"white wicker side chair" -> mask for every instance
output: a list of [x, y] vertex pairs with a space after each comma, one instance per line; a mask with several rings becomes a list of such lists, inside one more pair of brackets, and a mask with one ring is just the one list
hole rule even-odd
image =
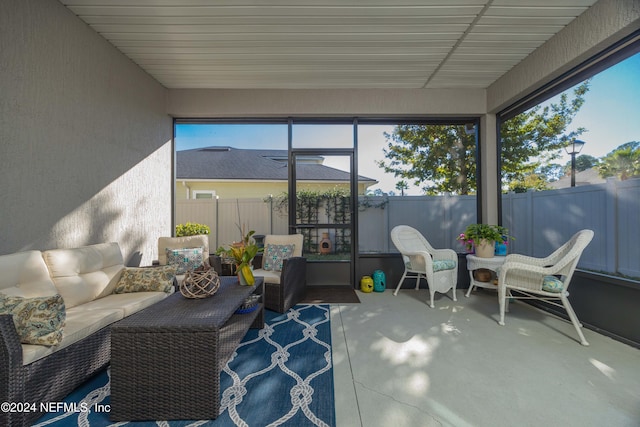
[[[594, 236], [594, 231], [585, 229], [578, 232], [568, 241], [550, 255], [544, 258], [538, 258], [515, 254], [508, 255], [503, 265], [500, 269], [498, 281], [498, 291], [500, 311], [499, 325], [504, 325], [505, 311], [508, 311], [508, 304], [510, 299], [538, 299], [559, 307], [564, 307], [579, 336], [581, 344], [585, 346], [589, 345], [582, 331], [582, 326], [568, 300], [568, 288], [573, 274], [582, 253]], [[518, 291], [517, 295], [512, 295], [511, 290]]]
[[430, 295], [430, 307], [434, 308], [434, 296], [435, 292], [445, 293], [452, 289], [452, 300], [457, 302], [456, 293], [458, 270], [457, 256], [456, 252], [450, 249], [434, 249], [419, 231], [407, 225], [400, 225], [393, 228], [391, 232], [391, 240], [403, 257], [405, 271], [393, 294], [396, 296], [406, 277], [416, 278], [416, 290], [419, 289], [420, 280], [423, 276], [428, 284]]

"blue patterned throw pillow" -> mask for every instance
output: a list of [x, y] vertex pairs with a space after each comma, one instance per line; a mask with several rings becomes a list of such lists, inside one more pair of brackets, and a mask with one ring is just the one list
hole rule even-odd
[[543, 280], [542, 289], [547, 292], [558, 293], [562, 291], [564, 285], [562, 281], [554, 276], [545, 276]]
[[25, 344], [33, 344], [49, 346], [53, 346], [59, 344], [63, 338], [63, 330], [66, 320], [66, 314], [65, 305], [61, 295], [57, 294], [52, 296], [27, 298], [18, 296], [8, 296], [0, 293], [0, 314], [8, 314], [12, 315], [13, 321], [21, 342]]
[[284, 245], [274, 245], [270, 244], [266, 246], [264, 253], [264, 270], [271, 271], [281, 271], [283, 266], [283, 261], [291, 257], [295, 246], [294, 244]]
[[176, 274], [183, 274], [188, 270], [194, 270], [203, 265], [203, 248], [199, 247], [198, 248], [166, 249], [167, 263], [169, 265], [174, 265], [176, 268]]

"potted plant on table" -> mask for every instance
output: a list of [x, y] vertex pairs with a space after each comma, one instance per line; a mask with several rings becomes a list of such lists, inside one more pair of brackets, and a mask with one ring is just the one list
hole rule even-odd
[[496, 242], [503, 243], [508, 239], [508, 230], [502, 226], [485, 224], [470, 224], [466, 229], [457, 239], [464, 243], [468, 251], [473, 245], [477, 257], [490, 258], [494, 256]]
[[256, 255], [262, 250], [256, 243], [252, 236], [256, 232], [252, 230], [245, 234], [244, 227], [241, 230], [242, 239], [238, 242], [234, 242], [227, 247], [222, 246], [216, 250], [216, 254], [230, 258], [236, 266], [237, 275], [240, 283], [251, 286], [255, 284], [255, 280], [251, 266], [251, 262]]

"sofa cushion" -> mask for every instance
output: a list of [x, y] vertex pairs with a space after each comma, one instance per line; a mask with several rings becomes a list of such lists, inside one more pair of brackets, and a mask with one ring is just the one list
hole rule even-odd
[[26, 297], [47, 296], [52, 296], [59, 293], [51, 279], [46, 265], [40, 251], [26, 251], [17, 253], [0, 256], [0, 292], [9, 295]]
[[62, 340], [66, 316], [64, 301], [60, 295], [26, 298], [18, 296], [8, 296], [0, 293], [0, 314], [11, 314], [17, 332], [20, 337], [21, 343], [51, 346], [59, 344]]
[[67, 309], [66, 322], [62, 341], [59, 345], [50, 347], [39, 345], [22, 344], [23, 356], [23, 365], [26, 365], [51, 354], [72, 344], [123, 318], [122, 311], [114, 309], [110, 310], [106, 309], [100, 310], [86, 310], [81, 306]]
[[93, 301], [82, 305], [80, 308], [87, 310], [120, 310], [125, 318], [126, 317], [150, 306], [166, 298], [169, 294], [162, 292], [135, 292], [131, 293], [113, 294]]
[[187, 248], [173, 249], [167, 248], [166, 251], [167, 265], [174, 265], [176, 268], [176, 274], [183, 274], [188, 270], [193, 270], [203, 265], [203, 250], [202, 246], [197, 248]]
[[56, 249], [43, 252], [43, 256], [51, 277], [58, 291], [62, 296], [68, 309], [112, 293], [118, 281], [121, 271], [124, 267], [123, 257], [118, 243], [105, 243], [70, 249]]
[[263, 269], [267, 271], [281, 271], [283, 266], [283, 261], [291, 257], [295, 247], [295, 244], [281, 245], [270, 244], [265, 247], [264, 256]]
[[155, 291], [169, 293], [172, 291], [174, 280], [176, 273], [176, 267], [172, 265], [167, 265], [151, 268], [139, 268], [125, 267], [113, 293], [119, 294], [133, 292], [151, 292]]

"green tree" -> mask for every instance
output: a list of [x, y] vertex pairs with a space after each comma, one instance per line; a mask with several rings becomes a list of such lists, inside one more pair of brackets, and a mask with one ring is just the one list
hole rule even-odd
[[549, 182], [553, 182], [558, 180], [566, 174], [566, 167], [556, 163], [550, 163], [552, 164], [541, 165], [535, 172], [538, 176], [544, 177], [545, 181]]
[[420, 186], [426, 194], [438, 194], [444, 192], [450, 192], [460, 194], [468, 194], [475, 190], [475, 175], [476, 171], [475, 154], [475, 136], [466, 134], [463, 125], [415, 125], [398, 125], [391, 134], [384, 133], [387, 140], [387, 146], [383, 151], [387, 161], [382, 160], [377, 163], [385, 172], [392, 173], [397, 177], [412, 181], [414, 185]]
[[539, 105], [516, 116], [502, 123], [501, 129], [502, 147], [502, 177], [503, 185], [507, 187], [511, 181], [524, 181], [525, 177], [533, 173], [542, 165], [547, 164], [560, 157], [563, 148], [571, 141], [587, 130], [579, 127], [575, 131], [567, 132], [568, 127], [584, 103], [584, 97], [590, 88], [588, 80], [573, 89], [573, 97], [569, 99], [569, 92], [562, 93], [557, 103], [553, 103], [545, 106]]
[[523, 176], [523, 178], [514, 180], [509, 183], [508, 190], [517, 193], [523, 193], [530, 189], [538, 191], [546, 190], [550, 188], [547, 180], [545, 176], [537, 173], [531, 173]]
[[[599, 159], [593, 156], [584, 154], [585, 155], [580, 155], [576, 157], [576, 170], [579, 172], [587, 170], [598, 165], [599, 163]], [[572, 163], [568, 162], [569, 169]]]
[[404, 196], [404, 190], [408, 189], [409, 187], [408, 183], [405, 180], [401, 180], [397, 182], [395, 188], [401, 192], [401, 196]]
[[[585, 155], [580, 155], [576, 157], [576, 172], [581, 172], [597, 166], [599, 165], [600, 161], [599, 159], [593, 156], [584, 154]], [[571, 172], [571, 161], [568, 161], [564, 167], [564, 174], [568, 176]]]
[[632, 141], [621, 145], [614, 150], [603, 157], [599, 167], [599, 175], [604, 178], [608, 177], [615, 176], [622, 180], [636, 177], [640, 177], [640, 141]]
[[[391, 134], [385, 134], [387, 145], [384, 151], [385, 160], [378, 161], [378, 166], [400, 178], [410, 180], [427, 194], [440, 194], [444, 192], [450, 192], [454, 194], [473, 194], [476, 190], [476, 135], [465, 132], [465, 125], [425, 125], [405, 124], [396, 126]], [[570, 141], [583, 133], [586, 129], [580, 128], [572, 132], [565, 132], [584, 102], [584, 96], [589, 89], [589, 82], [586, 81], [574, 89], [572, 98], [566, 93], [562, 94], [557, 102], [544, 106], [539, 105], [504, 122], [501, 127], [502, 147], [502, 176], [504, 187], [508, 189], [510, 181], [518, 181], [526, 185], [525, 177], [534, 173], [541, 165], [546, 164], [559, 157], [561, 149]]]

